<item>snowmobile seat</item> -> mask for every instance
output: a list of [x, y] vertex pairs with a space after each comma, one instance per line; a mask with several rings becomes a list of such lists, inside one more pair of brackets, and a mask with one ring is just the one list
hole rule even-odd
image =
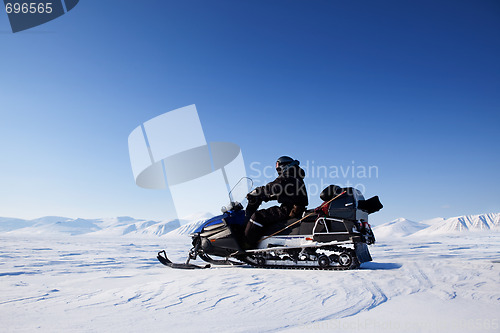
[[[307, 217], [299, 223], [296, 224], [291, 227], [280, 232], [279, 235], [305, 235], [312, 234], [313, 229], [318, 215], [314, 214]], [[270, 235], [294, 223], [299, 220], [296, 218], [292, 218], [287, 220], [276, 223], [265, 228], [264, 233], [266, 235]]]
[[313, 233], [313, 231], [317, 218], [319, 217], [318, 214], [312, 214], [312, 215], [305, 217], [299, 225], [298, 231], [300, 235], [309, 235]]
[[[263, 235], [270, 235], [290, 225], [298, 220], [297, 218], [293, 218], [287, 220], [281, 221], [265, 227]], [[291, 235], [295, 228], [291, 226], [291, 228], [284, 230], [283, 231], [278, 234], [280, 235]]]

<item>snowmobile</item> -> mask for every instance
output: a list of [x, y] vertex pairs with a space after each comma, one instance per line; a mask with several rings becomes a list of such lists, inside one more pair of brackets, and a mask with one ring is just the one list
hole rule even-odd
[[[193, 247], [190, 249], [186, 263], [172, 263], [164, 250], [159, 252], [157, 258], [163, 264], [170, 267], [188, 269], [207, 268], [212, 265], [237, 265], [248, 264], [255, 267], [272, 268], [343, 270], [358, 268], [362, 262], [372, 261], [367, 245], [375, 243], [375, 238], [367, 216], [383, 208], [377, 195], [365, 201], [361, 191], [351, 187], [343, 188], [331, 184], [321, 192], [320, 197], [324, 203], [315, 209], [305, 211], [300, 219], [294, 218], [266, 227], [257, 247], [245, 250], [241, 248], [245, 219], [245, 211], [241, 203], [231, 200], [230, 206], [222, 208], [222, 215], [216, 216], [204, 222], [191, 234]], [[198, 258], [210, 263], [200, 267], [189, 262]], [[223, 259], [215, 259], [211, 256], [220, 257]]]

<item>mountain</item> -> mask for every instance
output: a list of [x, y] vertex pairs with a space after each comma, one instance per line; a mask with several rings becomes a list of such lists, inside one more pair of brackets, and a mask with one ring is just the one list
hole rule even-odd
[[376, 237], [380, 238], [391, 237], [391, 236], [402, 237], [412, 234], [428, 227], [428, 225], [420, 222], [411, 221], [404, 218], [399, 218], [393, 221], [374, 227], [373, 229]]
[[181, 228], [177, 234], [180, 234], [193, 228], [192, 223], [200, 223], [213, 216], [207, 213], [190, 216], [180, 219], [161, 221], [138, 219], [126, 216], [110, 218], [89, 219], [60, 217], [51, 216], [28, 220], [4, 217], [0, 217], [0, 233], [12, 235], [89, 235], [114, 237], [118, 236], [149, 237], [154, 237], [163, 236], [177, 229]]
[[145, 228], [140, 228], [134, 233], [137, 234], [152, 236], [162, 236], [180, 227], [181, 225], [179, 220], [175, 218], [175, 220], [156, 223], [152, 225]]
[[[166, 237], [190, 234], [213, 215], [207, 213], [188, 216], [182, 219], [167, 220], [161, 221], [138, 219], [126, 216], [110, 218], [86, 219], [79, 218], [75, 219], [64, 217], [50, 216], [29, 220], [14, 218], [0, 217], [0, 233], [11, 235], [88, 235], [118, 237], [124, 236], [137, 237]], [[459, 216], [446, 219], [442, 218], [437, 218], [416, 222], [404, 218], [400, 218], [373, 228], [376, 237], [380, 239], [392, 237], [426, 236], [435, 235], [454, 234], [462, 232], [484, 231], [500, 231], [500, 213], [491, 213], [489, 214]]]
[[184, 225], [168, 233], [167, 236], [187, 235], [191, 234], [195, 230], [208, 219], [204, 219], [204, 220], [195, 221]]
[[468, 215], [449, 218], [434, 224], [414, 234], [416, 236], [422, 236], [440, 234], [444, 234], [477, 231], [500, 231], [500, 213], [488, 213], [490, 214]]
[[141, 219], [137, 219], [130, 217], [126, 216], [122, 216], [122, 217], [99, 219], [99, 225], [102, 229], [93, 233], [94, 235], [101, 236], [118, 236], [140, 234], [146, 229], [157, 224], [162, 223], [162, 221], [146, 220]]
[[440, 223], [446, 219], [442, 217], [438, 217], [436, 218], [429, 219], [427, 220], [419, 221], [419, 223], [424, 224], [428, 226], [432, 226], [432, 225]]
[[26, 220], [16, 218], [0, 217], [0, 232], [7, 232], [18, 229], [29, 227], [35, 224], [34, 222]]
[[198, 227], [209, 219], [213, 217], [213, 215], [209, 213], [193, 216], [188, 217], [188, 219], [192, 222], [184, 223], [183, 225], [176, 229], [168, 233], [167, 236], [189, 235], [190, 234], [195, 231]]
[[43, 217], [31, 220], [29, 221], [37, 225], [50, 224], [60, 222], [66, 222], [72, 220], [71, 218], [55, 216], [45, 216], [47, 217]]
[[27, 235], [31, 235], [35, 234], [38, 235], [45, 234], [49, 235], [56, 234], [79, 235], [97, 231], [101, 229], [96, 220], [60, 218], [49, 217], [47, 218], [41, 218], [33, 220], [24, 220], [20, 222], [12, 223], [8, 223], [12, 228], [5, 228], [6, 226], [5, 222], [0, 222], [0, 229], [2, 229], [10, 234]]
[[377, 226], [373, 228], [376, 237], [381, 238], [394, 237], [423, 236], [453, 234], [463, 232], [490, 231], [500, 231], [500, 213], [488, 213], [490, 214], [471, 215], [467, 215], [449, 218], [435, 218], [418, 222], [408, 220], [404, 218], [399, 218], [393, 221]]

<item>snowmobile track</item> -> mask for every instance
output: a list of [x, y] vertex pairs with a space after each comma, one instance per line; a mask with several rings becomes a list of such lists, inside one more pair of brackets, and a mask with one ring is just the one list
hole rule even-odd
[[[349, 253], [351, 260], [351, 264], [344, 266], [340, 265], [336, 266], [330, 266], [322, 267], [318, 264], [317, 266], [307, 266], [298, 264], [296, 265], [274, 265], [258, 264], [259, 258], [240, 257], [238, 259], [256, 268], [277, 269], [285, 269], [308, 270], [333, 270], [340, 271], [357, 269], [360, 267], [360, 263], [358, 259], [354, 250], [338, 246], [324, 246], [319, 248], [344, 253]], [[266, 249], [265, 253], [266, 252], [270, 249]]]
[[356, 259], [350, 266], [330, 266], [326, 267], [314, 266], [301, 266], [279, 265], [258, 265], [242, 258], [241, 260], [255, 268], [276, 269], [302, 270], [315, 270], [338, 271], [346, 271], [355, 269], [359, 269], [360, 265]]
[[337, 271], [346, 271], [360, 268], [358, 267], [352, 267], [334, 266], [323, 268], [324, 267], [306, 266], [291, 266], [283, 265], [279, 266], [275, 265], [267, 265], [259, 266], [248, 263], [253, 267], [256, 268], [275, 269], [279, 269], [300, 270], [316, 270]]

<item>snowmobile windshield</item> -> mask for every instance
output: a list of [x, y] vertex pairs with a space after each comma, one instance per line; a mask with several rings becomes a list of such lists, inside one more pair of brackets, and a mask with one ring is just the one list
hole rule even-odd
[[251, 178], [247, 177], [242, 177], [233, 187], [229, 193], [229, 199], [231, 203], [237, 202], [238, 203], [242, 203], [243, 205], [243, 201], [246, 200], [246, 195], [252, 190], [253, 186], [253, 181]]

